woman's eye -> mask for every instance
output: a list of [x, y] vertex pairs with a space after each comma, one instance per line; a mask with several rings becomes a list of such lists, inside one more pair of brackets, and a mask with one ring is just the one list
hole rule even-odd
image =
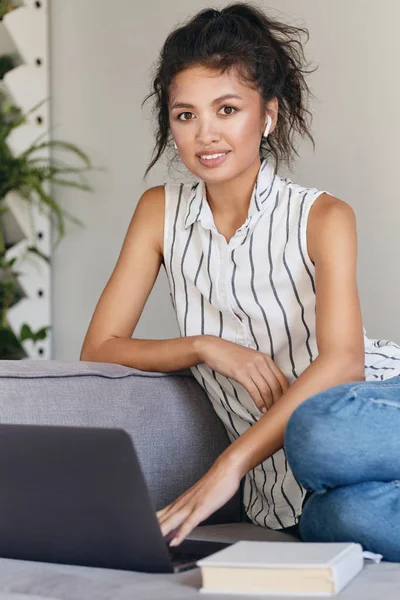
[[229, 112], [224, 114], [227, 116], [228, 116], [235, 113], [233, 112], [236, 112], [236, 109], [234, 107], [230, 106], [224, 106], [220, 109], [223, 110], [228, 110]]
[[192, 114], [191, 112], [185, 112], [180, 114], [179, 113], [178, 118], [179, 120], [183, 121], [192, 120], [189, 118], [180, 118], [184, 116], [185, 116], [185, 117], [189, 115], [193, 115]]

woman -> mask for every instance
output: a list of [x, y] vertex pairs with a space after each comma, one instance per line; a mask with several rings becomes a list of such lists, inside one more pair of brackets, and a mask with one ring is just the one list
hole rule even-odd
[[[350, 205], [324, 191], [299, 185], [278, 175], [280, 160], [289, 164], [295, 152], [294, 134], [311, 137], [308, 124], [307, 95], [301, 30], [276, 21], [248, 4], [234, 3], [220, 11], [205, 10], [167, 36], [153, 84], [158, 122], [155, 153], [146, 173], [173, 143], [181, 161], [197, 181], [152, 187], [140, 197], [114, 271], [98, 303], [83, 345], [81, 359], [114, 362], [145, 370], [172, 371], [188, 367], [208, 395], [232, 442], [201, 480], [157, 514], [164, 536], [175, 536], [170, 545], [178, 545], [190, 531], [232, 497], [244, 476], [244, 502], [247, 519], [258, 525], [297, 532], [304, 541], [355, 541], [391, 560], [400, 561], [400, 461], [396, 437], [400, 427], [400, 347], [392, 342], [368, 339], [362, 323], [356, 280], [357, 239], [355, 214]], [[181, 337], [173, 340], [140, 340], [131, 338], [162, 263], [165, 268]]]

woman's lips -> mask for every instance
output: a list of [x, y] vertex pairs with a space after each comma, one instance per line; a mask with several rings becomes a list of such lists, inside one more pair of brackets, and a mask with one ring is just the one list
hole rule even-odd
[[226, 159], [229, 153], [230, 152], [228, 152], [224, 154], [224, 155], [217, 158], [207, 159], [201, 158], [199, 155], [198, 158], [199, 160], [202, 165], [209, 168], [216, 167], [222, 164]]

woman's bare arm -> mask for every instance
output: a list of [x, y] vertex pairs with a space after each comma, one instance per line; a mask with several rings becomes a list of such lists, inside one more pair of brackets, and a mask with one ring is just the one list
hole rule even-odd
[[130, 223], [116, 266], [97, 304], [82, 346], [80, 361], [111, 362], [137, 368], [142, 370], [168, 372], [192, 366], [201, 362], [198, 346], [202, 336], [193, 336], [163, 340], [135, 339], [131, 337], [138, 322], [146, 302], [156, 280], [162, 262], [163, 248], [165, 201], [163, 185], [147, 189], [140, 199]]

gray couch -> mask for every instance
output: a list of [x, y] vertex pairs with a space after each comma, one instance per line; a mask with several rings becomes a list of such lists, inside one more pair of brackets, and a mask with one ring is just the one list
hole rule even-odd
[[[228, 444], [226, 433], [203, 391], [188, 370], [174, 373], [150, 373], [113, 364], [82, 362], [34, 361], [0, 361], [0, 422], [7, 423], [91, 426], [124, 428], [132, 437], [156, 508], [164, 507], [199, 479]], [[42, 598], [63, 600], [184, 599], [198, 597], [201, 578], [199, 569], [172, 575], [161, 575], [24, 561], [0, 558], [0, 600], [38, 600]], [[230, 502], [192, 532], [189, 538], [234, 541], [242, 539], [300, 541], [285, 534], [259, 527], [244, 521], [239, 492]], [[340, 594], [341, 598], [372, 600], [384, 597], [388, 600], [400, 598], [400, 564], [383, 562], [379, 564], [367, 562], [362, 573]]]

